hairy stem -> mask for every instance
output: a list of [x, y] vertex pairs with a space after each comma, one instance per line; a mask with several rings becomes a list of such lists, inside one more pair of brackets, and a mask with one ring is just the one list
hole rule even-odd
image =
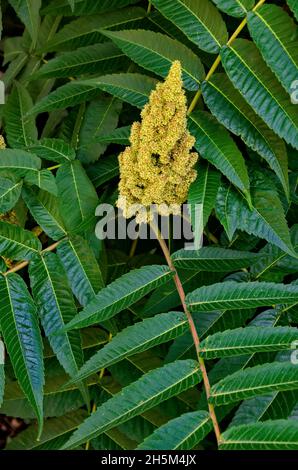
[[157, 226], [152, 223], [150, 223], [151, 228], [155, 233], [168, 265], [170, 269], [174, 274], [174, 280], [176, 287], [178, 293], [180, 298], [183, 309], [188, 321], [191, 333], [195, 347], [200, 368], [202, 375], [209, 411], [210, 417], [212, 421], [215, 435], [218, 443], [219, 444], [221, 440], [221, 434], [219, 426], [214, 407], [213, 405], [209, 403], [210, 391], [210, 384], [206, 369], [205, 363], [203, 359], [200, 355], [200, 340], [192, 317], [187, 307], [185, 299], [185, 293], [181, 281], [172, 261], [168, 247]]
[[[231, 45], [231, 44], [239, 35], [246, 25], [247, 23], [247, 18], [245, 18], [240, 24], [238, 27], [229, 39], [227, 43], [227, 46]], [[218, 55], [206, 76], [205, 81], [211, 80], [210, 79], [217, 69], [220, 63], [221, 63], [221, 59], [220, 55]], [[202, 93], [201, 89], [199, 89], [193, 99], [189, 107], [188, 112], [187, 111], [188, 115], [193, 111], [197, 104], [202, 94]], [[266, 0], [259, 0], [259, 1], [255, 6], [252, 11], [256, 11], [260, 6], [264, 4]]]

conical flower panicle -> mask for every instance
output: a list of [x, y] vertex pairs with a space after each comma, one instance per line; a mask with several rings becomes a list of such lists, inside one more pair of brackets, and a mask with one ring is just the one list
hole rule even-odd
[[196, 172], [193, 168], [198, 158], [197, 154], [191, 151], [195, 141], [187, 129], [187, 113], [186, 98], [182, 86], [180, 61], [174, 61], [165, 82], [158, 84], [155, 90], [151, 92], [148, 104], [146, 104], [141, 114], [141, 123], [137, 122], [133, 123], [131, 130], [130, 141], [131, 145], [122, 152], [119, 157], [120, 170], [119, 197], [117, 206], [123, 210], [124, 216], [128, 218], [137, 215], [138, 223], [148, 220], [148, 213], [140, 212], [135, 206], [139, 204], [148, 208], [151, 204], [162, 205], [163, 209], [159, 209], [160, 213], [165, 212], [164, 208], [168, 207], [168, 213], [172, 213], [186, 200], [189, 187], [196, 177]]

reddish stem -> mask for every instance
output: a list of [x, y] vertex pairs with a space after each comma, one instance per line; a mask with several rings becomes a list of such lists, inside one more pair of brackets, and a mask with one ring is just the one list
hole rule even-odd
[[159, 230], [155, 225], [151, 223], [152, 229], [156, 235], [168, 265], [170, 269], [174, 274], [174, 281], [186, 316], [188, 321], [191, 333], [195, 347], [202, 376], [207, 399], [210, 417], [212, 421], [214, 430], [216, 437], [218, 445], [221, 440], [221, 434], [217, 418], [215, 412], [214, 406], [209, 403], [210, 393], [210, 384], [206, 369], [205, 363], [203, 359], [200, 355], [200, 340], [192, 317], [187, 307], [185, 299], [185, 293], [181, 281], [173, 263], [170, 254], [168, 247]]

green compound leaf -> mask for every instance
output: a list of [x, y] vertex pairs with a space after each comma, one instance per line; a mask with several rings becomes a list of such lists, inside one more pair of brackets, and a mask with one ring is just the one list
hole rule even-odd
[[287, 327], [260, 327], [250, 326], [246, 328], [240, 328], [233, 330], [228, 330], [209, 336], [202, 342], [200, 347], [201, 355], [209, 359], [217, 357], [233, 356], [258, 352], [286, 350], [291, 348], [292, 343], [298, 340], [298, 329]]
[[79, 236], [75, 235], [63, 241], [59, 245], [57, 249], [57, 253], [61, 260], [67, 274], [68, 279], [73, 292], [77, 298], [80, 304], [84, 306], [89, 303], [104, 286], [103, 276], [98, 263], [92, 250], [86, 240]]
[[247, 15], [248, 11], [252, 9], [253, 8], [255, 4], [255, 0], [212, 0], [217, 6], [218, 8], [227, 14], [231, 16], [238, 17], [244, 17]]
[[264, 364], [238, 371], [231, 375], [223, 379], [215, 385], [211, 387], [211, 395], [209, 401], [216, 405], [220, 405], [227, 404], [254, 397], [260, 395], [264, 395], [272, 391], [278, 391], [293, 390], [298, 388], [298, 370], [297, 365], [287, 362], [275, 362], [277, 363]]
[[121, 311], [139, 300], [157, 287], [167, 282], [173, 275], [167, 266], [147, 266], [134, 270], [122, 276], [100, 291], [92, 301], [67, 325], [66, 329], [80, 328], [88, 326], [111, 318]]
[[198, 2], [195, 0], [153, 0], [152, 3], [162, 14], [172, 22], [193, 42], [206, 52], [213, 53], [218, 53], [221, 46], [227, 42], [228, 36], [226, 26], [219, 12], [213, 4], [208, 0], [201, 0]]
[[273, 420], [260, 423], [255, 423], [247, 425], [237, 426], [231, 428], [222, 434], [222, 438], [223, 440], [220, 445], [221, 450], [298, 450], [298, 422], [295, 420]]
[[156, 315], [152, 318], [146, 319], [126, 328], [119, 333], [105, 346], [101, 349], [86, 362], [77, 375], [72, 381], [81, 380], [98, 371], [122, 360], [125, 358], [171, 340], [185, 333], [188, 329], [187, 319], [183, 313], [175, 312], [169, 312]]
[[228, 282], [214, 284], [209, 286], [204, 286], [197, 289], [186, 296], [187, 304], [191, 311], [210, 311], [216, 309], [230, 309], [247, 308], [265, 306], [281, 303], [289, 304], [298, 301], [298, 286], [292, 285], [280, 284], [268, 282], [248, 282], [226, 281]]
[[38, 421], [38, 437], [41, 434], [43, 425], [43, 395], [44, 375], [41, 334], [39, 328], [36, 307], [28, 291], [26, 284], [20, 276], [16, 274], [10, 274], [6, 276], [0, 276], [0, 292], [1, 296], [0, 311], [0, 325], [6, 347], [9, 355], [12, 362], [15, 374], [22, 389], [34, 411]]
[[290, 94], [292, 93], [292, 84], [297, 79], [298, 59], [298, 43], [297, 26], [294, 22], [282, 8], [274, 5], [263, 5], [254, 12], [250, 12], [248, 16], [248, 26], [251, 36], [258, 47], [264, 59], [275, 74], [287, 92]]
[[169, 422], [155, 430], [153, 434], [146, 438], [142, 444], [137, 447], [138, 450], [191, 450], [212, 430], [212, 424], [209, 415], [206, 411], [197, 411], [186, 413], [179, 417], [169, 421]]
[[289, 195], [288, 166], [288, 158], [285, 144], [265, 123], [253, 110], [247, 103], [238, 90], [235, 89], [228, 77], [225, 74], [219, 73], [213, 76], [208, 82], [203, 82], [202, 87], [203, 95], [205, 102], [215, 117], [228, 129], [235, 134], [241, 137], [244, 142], [255, 151], [259, 153], [266, 161], [279, 178], [287, 196]]
[[11, 259], [16, 260], [29, 260], [35, 255], [40, 252], [42, 247], [40, 242], [36, 236], [30, 231], [22, 228], [16, 225], [8, 223], [9, 222], [0, 221], [0, 253]]
[[258, 254], [248, 252], [212, 247], [204, 247], [198, 250], [188, 250], [182, 249], [174, 253], [172, 257], [175, 266], [185, 269], [216, 272], [226, 272], [247, 267], [261, 259]]
[[104, 34], [109, 38], [130, 58], [139, 65], [165, 78], [168, 74], [170, 67], [175, 60], [179, 60], [182, 68], [182, 78], [186, 89], [191, 90], [197, 90], [205, 75], [203, 66], [199, 58], [189, 49], [181, 43], [162, 34], [144, 30], [126, 30], [118, 32], [105, 32]]
[[282, 138], [295, 148], [298, 148], [298, 116], [294, 105], [292, 104], [288, 95], [263, 60], [261, 55], [256, 46], [250, 41], [243, 39], [237, 39], [229, 46], [224, 46], [221, 51], [221, 56], [224, 67], [230, 79], [246, 100], [266, 123], [270, 127]]
[[63, 449], [69, 449], [75, 447], [128, 420], [146, 411], [168, 399], [196, 385], [201, 379], [201, 375], [197, 363], [191, 359], [184, 361], [179, 361], [154, 370], [146, 374], [135, 382], [125, 388], [98, 408], [92, 415], [83, 422], [69, 440], [63, 447]]
[[191, 133], [196, 139], [195, 147], [199, 154], [215, 166], [219, 170], [237, 187], [243, 192], [250, 202], [249, 189], [249, 179], [243, 156], [228, 133], [209, 113], [202, 111], [194, 111], [189, 117], [189, 129]]

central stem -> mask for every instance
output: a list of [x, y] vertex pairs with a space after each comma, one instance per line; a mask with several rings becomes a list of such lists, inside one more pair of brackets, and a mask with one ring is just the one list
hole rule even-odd
[[150, 221], [150, 225], [155, 234], [157, 238], [164, 255], [167, 263], [170, 269], [174, 274], [174, 280], [176, 287], [178, 293], [182, 304], [185, 315], [186, 315], [191, 333], [195, 347], [200, 369], [202, 376], [207, 399], [210, 417], [212, 421], [214, 430], [216, 437], [218, 445], [221, 440], [221, 434], [217, 418], [215, 412], [214, 406], [209, 403], [210, 393], [210, 384], [206, 369], [204, 359], [200, 355], [200, 340], [195, 326], [194, 321], [187, 307], [185, 299], [185, 294], [182, 283], [173, 263], [170, 254], [168, 247], [157, 226]]

